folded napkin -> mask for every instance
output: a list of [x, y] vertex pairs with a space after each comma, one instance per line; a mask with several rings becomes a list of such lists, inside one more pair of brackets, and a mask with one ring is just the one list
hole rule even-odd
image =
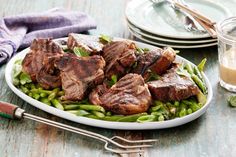
[[96, 27], [95, 21], [89, 16], [81, 12], [70, 11], [66, 11], [62, 9], [53, 9], [42, 13], [38, 13], [26, 14], [9, 17], [5, 17], [0, 20], [0, 65], [8, 61], [12, 55], [16, 52], [18, 48], [24, 48], [30, 45], [31, 41], [36, 38], [55, 38], [64, 37], [68, 35], [69, 33], [73, 32], [75, 33], [88, 31], [90, 29], [95, 29]]

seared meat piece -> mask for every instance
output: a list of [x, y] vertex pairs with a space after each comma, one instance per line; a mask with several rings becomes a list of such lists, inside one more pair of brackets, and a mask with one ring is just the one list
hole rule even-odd
[[98, 85], [97, 87], [93, 89], [91, 93], [89, 95], [89, 100], [92, 104], [97, 105], [101, 105], [102, 103], [100, 100], [100, 98], [103, 94], [107, 92], [109, 88], [108, 85], [107, 86], [104, 82], [102, 85]]
[[151, 93], [153, 98], [157, 100], [164, 101], [177, 101], [188, 98], [189, 97], [195, 95], [197, 95], [199, 91], [199, 89], [192, 80], [191, 80], [187, 77], [183, 76], [179, 76], [176, 72], [177, 68], [175, 67], [167, 71], [167, 73], [162, 76], [160, 80], [148, 82], [148, 87]]
[[159, 48], [159, 49], [154, 50], [140, 55], [138, 56], [137, 65], [132, 71], [134, 73], [141, 74], [143, 77], [148, 78], [147, 74], [148, 76], [147, 70], [149, 69], [153, 72], [159, 75], [163, 74], [168, 69], [175, 59], [176, 54], [175, 53], [173, 49], [169, 48], [168, 48], [164, 50]]
[[77, 34], [71, 33], [68, 38], [67, 45], [69, 49], [73, 51], [74, 48], [77, 47], [81, 48], [82, 49], [87, 52], [88, 52], [92, 55], [98, 54], [102, 51], [103, 45], [103, 44], [99, 42], [99, 38], [98, 37], [94, 37], [88, 36]]
[[60, 87], [61, 85], [61, 80], [59, 68], [58, 70], [54, 65], [56, 57], [52, 57], [47, 59], [46, 59], [43, 66], [42, 67], [39, 72], [36, 76], [37, 81], [41, 87], [42, 86], [45, 89]]
[[159, 48], [160, 49], [150, 51], [139, 55], [137, 61], [137, 66], [131, 71], [134, 73], [141, 74], [141, 75], [145, 74], [146, 70], [154, 63], [159, 59], [162, 57], [162, 52], [163, 50]]
[[94, 87], [99, 84], [103, 81], [104, 75], [103, 69], [105, 65], [105, 63], [104, 59], [100, 56], [96, 55], [88, 57], [79, 57], [68, 55], [64, 55], [58, 59], [55, 63], [55, 66], [61, 71], [62, 87], [65, 92], [65, 96], [61, 99], [68, 100], [73, 100], [71, 101], [81, 100], [85, 97], [89, 90], [89, 89]]
[[39, 72], [43, 66], [46, 59], [47, 61], [48, 57], [57, 55], [58, 54], [62, 54], [63, 52], [63, 51], [60, 47], [60, 46], [55, 43], [50, 39], [35, 39], [32, 43], [30, 47], [30, 51], [25, 57], [22, 63], [23, 71], [30, 75], [32, 80], [35, 81], [36, 81], [36, 76]]
[[162, 53], [161, 57], [154, 63], [152, 64], [150, 68], [151, 70], [152, 71], [159, 75], [160, 75], [166, 72], [167, 68], [168, 69], [175, 59], [176, 55], [175, 51], [171, 48], [166, 48]]
[[[103, 92], [98, 91], [98, 94], [95, 101], [96, 104], [100, 104], [102, 106], [107, 110], [114, 112], [112, 113], [127, 115], [139, 113], [147, 111], [151, 103], [152, 99], [151, 100], [151, 95], [146, 84], [145, 83], [141, 75], [136, 74], [132, 74], [130, 73], [121, 78], [119, 81], [108, 90], [102, 91]], [[90, 101], [92, 98], [92, 96], [90, 96]], [[96, 90], [92, 92], [96, 92]]]
[[117, 41], [107, 44], [103, 49], [103, 57], [106, 62], [105, 72], [105, 76], [110, 79], [112, 75], [118, 75], [118, 77], [122, 77], [126, 72], [127, 68], [129, 68], [134, 64], [136, 60], [136, 56], [135, 54], [136, 48], [135, 44], [127, 41]]

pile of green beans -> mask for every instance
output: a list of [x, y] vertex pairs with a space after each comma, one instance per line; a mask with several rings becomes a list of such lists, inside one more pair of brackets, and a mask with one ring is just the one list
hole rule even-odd
[[[17, 87], [23, 92], [29, 96], [43, 103], [56, 108], [75, 115], [76, 116], [80, 116], [108, 121], [123, 122], [137, 122], [141, 123], [146, 122], [162, 121], [176, 118], [185, 116], [194, 112], [201, 108], [203, 103], [199, 103], [197, 97], [192, 97], [185, 100], [180, 101], [166, 102], [156, 101], [152, 104], [147, 112], [137, 114], [129, 115], [116, 115], [106, 110], [101, 106], [94, 105], [89, 103], [87, 99], [79, 102], [69, 102], [61, 101], [60, 97], [64, 95], [64, 91], [59, 88], [52, 89], [50, 90], [46, 90], [41, 87], [37, 84], [32, 82], [29, 75], [23, 73], [19, 67], [19, 62], [16, 63], [17, 67], [13, 71], [13, 84]], [[186, 64], [184, 68], [188, 71], [192, 78], [203, 92], [206, 92], [206, 87], [201, 77], [197, 76], [202, 73], [197, 74], [195, 69], [190, 65]]]
[[196, 84], [204, 94], [207, 94], [207, 88], [202, 76], [201, 72], [198, 68], [197, 66], [193, 66], [189, 63], [186, 63], [184, 66], [184, 67], [190, 75], [191, 78]]

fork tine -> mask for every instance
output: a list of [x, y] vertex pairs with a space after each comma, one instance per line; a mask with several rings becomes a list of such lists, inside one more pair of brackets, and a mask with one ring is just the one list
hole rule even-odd
[[[45, 124], [59, 128], [76, 133], [102, 141], [106, 143], [108, 143], [105, 146], [109, 143], [110, 143], [120, 148], [128, 149], [141, 148], [148, 147], [152, 147], [152, 145], [134, 145], [130, 146], [126, 145], [123, 145], [107, 137], [100, 134], [95, 133], [90, 131], [78, 128], [67, 125], [53, 121], [40, 117], [25, 113], [24, 114], [24, 118], [25, 118], [37, 121]], [[126, 151], [122, 151], [120, 152], [122, 153], [126, 153], [126, 152], [127, 151], [127, 153], [131, 152], [138, 152], [142, 150], [127, 150]], [[113, 152], [117, 152], [120, 150], [110, 150]], [[108, 148], [107, 146], [107, 150], [109, 150], [112, 148]], [[121, 139], [123, 139], [122, 137]]]
[[131, 153], [142, 153], [145, 151], [140, 149], [128, 150], [123, 150], [113, 149], [108, 147], [109, 143], [107, 141], [104, 146], [105, 149], [114, 153], [122, 154]]
[[114, 136], [110, 139], [114, 140], [115, 139], [119, 139], [128, 143], [147, 143], [151, 142], [149, 143], [153, 142], [157, 142], [158, 140], [157, 139], [153, 139], [141, 140], [130, 140], [123, 138], [119, 136]]

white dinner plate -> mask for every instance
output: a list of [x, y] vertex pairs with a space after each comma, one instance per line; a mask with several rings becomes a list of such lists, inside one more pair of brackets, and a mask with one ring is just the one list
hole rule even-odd
[[[210, 102], [212, 98], [212, 88], [210, 83], [208, 79], [204, 73], [203, 77], [206, 83], [208, 90], [207, 102], [206, 103], [202, 108], [195, 112], [184, 117], [160, 122], [148, 122], [144, 123], [130, 122], [114, 122], [99, 120], [83, 117], [76, 116], [72, 114], [58, 109], [47, 105], [37, 100], [30, 97], [22, 92], [12, 84], [12, 77], [14, 62], [19, 59], [23, 59], [25, 55], [29, 52], [29, 48], [28, 48], [24, 50], [15, 55], [9, 62], [6, 67], [5, 74], [5, 78], [8, 85], [13, 92], [21, 98], [30, 104], [42, 110], [62, 118], [73, 121], [78, 123], [92, 126], [97, 127], [113, 129], [128, 130], [139, 130], [156, 129], [160, 129], [173, 127], [185, 124], [197, 118], [202, 115], [206, 111], [210, 104]], [[137, 45], [138, 46], [142, 48], [155, 49], [156, 47], [146, 44], [134, 41]], [[183, 58], [179, 56], [175, 59], [179, 62], [188, 62], [192, 64], [192, 63]], [[116, 38], [114, 39], [122, 40], [124, 39], [121, 39]]]
[[129, 28], [133, 30], [133, 32], [134, 32], [145, 37], [155, 40], [157, 40], [165, 42], [169, 42], [179, 44], [179, 43], [182, 44], [199, 44], [215, 42], [217, 41], [217, 39], [209, 38], [190, 40], [188, 39], [177, 39], [167, 38], [155, 35], [156, 34], [152, 34], [148, 32], [146, 32], [138, 28], [133, 25], [127, 20], [127, 24]]
[[[166, 3], [158, 4], [154, 4], [149, 0], [133, 0], [128, 3], [126, 10], [126, 18], [133, 24], [137, 27], [141, 29], [156, 35], [160, 36], [173, 38], [180, 39], [198, 39], [210, 37], [208, 33], [198, 33], [191, 31], [186, 31], [183, 23], [180, 19], [180, 14], [176, 14], [176, 12]], [[215, 2], [211, 2], [208, 0], [185, 0], [188, 5], [192, 8], [195, 9], [204, 15], [208, 17], [213, 21], [218, 22], [230, 16], [231, 14], [227, 9], [220, 5]]]
[[208, 43], [204, 44], [192, 44], [194, 45], [188, 44], [181, 44], [166, 42], [164, 41], [154, 40], [147, 37], [145, 37], [135, 32], [131, 29], [129, 27], [129, 30], [133, 36], [134, 36], [142, 41], [147, 43], [150, 44], [157, 46], [166, 47], [170, 47], [184, 49], [201, 48], [214, 46], [217, 45], [217, 42]]

